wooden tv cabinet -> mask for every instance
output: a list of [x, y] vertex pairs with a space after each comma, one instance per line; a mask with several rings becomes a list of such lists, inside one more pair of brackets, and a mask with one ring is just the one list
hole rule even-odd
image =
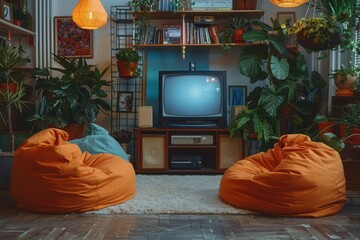
[[135, 169], [137, 173], [222, 173], [235, 162], [243, 158], [243, 152], [244, 144], [242, 138], [231, 138], [227, 129], [207, 128], [137, 128], [135, 131], [137, 135], [137, 159]]

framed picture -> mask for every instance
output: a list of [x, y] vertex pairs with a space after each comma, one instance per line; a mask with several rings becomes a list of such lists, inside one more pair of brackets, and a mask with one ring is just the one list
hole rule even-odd
[[235, 86], [229, 86], [229, 105], [232, 106], [244, 106], [246, 105], [247, 87], [248, 86], [241, 86], [237, 85]]
[[181, 40], [181, 25], [174, 25], [164, 24], [163, 27], [163, 44], [180, 44]]
[[87, 58], [93, 58], [93, 33], [91, 30], [83, 29], [79, 27], [75, 24], [70, 16], [68, 17], [54, 17], [55, 35], [54, 37], [55, 41], [55, 53], [60, 56], [64, 56], [70, 58], [80, 58], [78, 57]]
[[12, 4], [3, 0], [0, 0], [0, 5], [1, 9], [4, 9], [1, 12], [1, 19], [3, 19], [10, 22], [13, 22], [13, 15]]
[[133, 100], [133, 93], [131, 92], [125, 91], [121, 91], [123, 92], [118, 92], [117, 105], [117, 111], [122, 112], [132, 112]]
[[[282, 25], [284, 24], [287, 28], [291, 26], [295, 23], [296, 19], [296, 13], [294, 12], [278, 12], [277, 15], [277, 20], [278, 20], [280, 25]], [[285, 38], [285, 46], [289, 48], [296, 48], [297, 46], [296, 35], [292, 34], [293, 35], [287, 35]]]

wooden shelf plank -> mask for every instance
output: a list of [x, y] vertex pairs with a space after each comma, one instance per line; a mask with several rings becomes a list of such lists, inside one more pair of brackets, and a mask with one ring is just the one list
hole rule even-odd
[[1, 25], [0, 31], [0, 35], [5, 36], [7, 36], [10, 31], [11, 35], [23, 37], [24, 36], [35, 36], [35, 32], [29, 30], [16, 25], [9, 22], [5, 20], [1, 19], [0, 20], [0, 27]]

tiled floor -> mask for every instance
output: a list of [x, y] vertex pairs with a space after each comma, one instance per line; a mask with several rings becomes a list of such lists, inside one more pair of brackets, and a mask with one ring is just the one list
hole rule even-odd
[[193, 240], [200, 239], [360, 239], [360, 207], [358, 194], [352, 194], [353, 198], [338, 215], [315, 219], [311, 218], [289, 218], [260, 215], [101, 215], [79, 214], [40, 214], [28, 212], [17, 209], [8, 192], [0, 190], [0, 239], [91, 239], [134, 239], [138, 240], [145, 239], [189, 239]]

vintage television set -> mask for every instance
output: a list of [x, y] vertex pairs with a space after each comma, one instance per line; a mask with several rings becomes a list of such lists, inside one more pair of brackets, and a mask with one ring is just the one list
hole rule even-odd
[[165, 127], [200, 128], [227, 128], [227, 101], [226, 94], [227, 90], [226, 77], [226, 71], [159, 71], [159, 127]]

